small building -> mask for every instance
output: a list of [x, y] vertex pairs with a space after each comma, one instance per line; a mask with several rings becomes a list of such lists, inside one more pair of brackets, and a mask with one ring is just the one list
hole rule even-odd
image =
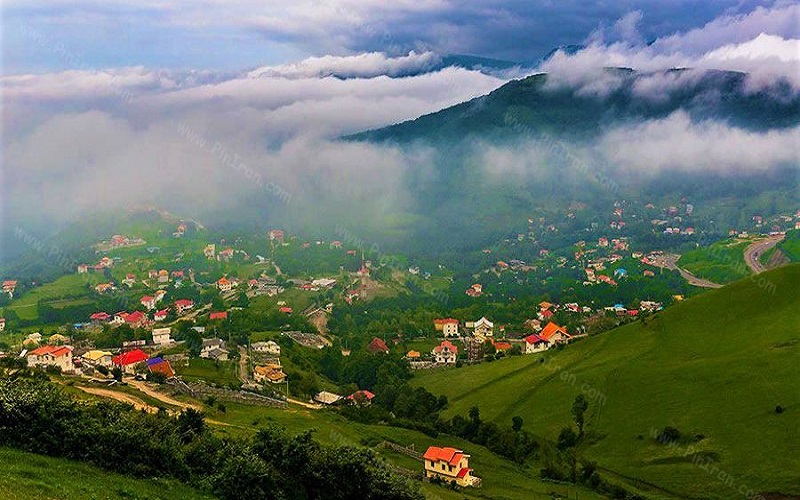
[[152, 334], [153, 344], [161, 346], [170, 344], [173, 340], [170, 338], [171, 328], [166, 327], [164, 328], [156, 328], [152, 330]]
[[44, 367], [53, 366], [57, 367], [63, 372], [72, 372], [74, 368], [72, 353], [72, 348], [68, 346], [54, 346], [48, 345], [33, 350], [28, 353], [26, 357], [28, 367]]
[[466, 454], [461, 450], [449, 447], [440, 448], [435, 446], [430, 446], [423, 456], [425, 473], [426, 477], [430, 479], [436, 477], [450, 483], [455, 483], [461, 487], [480, 486], [480, 479], [471, 475], [473, 469], [470, 469], [468, 463], [470, 455]]
[[561, 344], [568, 343], [572, 337], [567, 332], [566, 328], [560, 326], [553, 322], [549, 322], [542, 330], [539, 334], [540, 338], [552, 344]]
[[218, 289], [222, 292], [228, 292], [232, 290], [233, 286], [233, 282], [224, 277], [222, 277], [217, 281], [217, 285]]
[[113, 318], [107, 313], [103, 312], [98, 312], [94, 313], [90, 316], [90, 322], [94, 324], [99, 324], [107, 322]]
[[82, 355], [81, 358], [83, 364], [94, 367], [98, 366], [111, 367], [112, 365], [112, 360], [113, 356], [111, 352], [99, 350], [90, 350]]
[[458, 320], [451, 318], [446, 318], [442, 319], [435, 319], [434, 322], [435, 329], [442, 332], [445, 337], [456, 337], [459, 335], [458, 328], [459, 323]]
[[253, 376], [254, 380], [258, 383], [264, 383], [268, 382], [274, 384], [279, 384], [286, 381], [286, 374], [284, 373], [280, 364], [272, 363], [268, 363], [270, 364], [255, 366]]
[[125, 373], [130, 374], [134, 374], [138, 366], [145, 366], [148, 356], [145, 352], [140, 349], [133, 349], [133, 350], [126, 352], [114, 357], [112, 360], [113, 364], [117, 366]]
[[352, 394], [347, 397], [348, 402], [361, 406], [366, 406], [370, 405], [372, 401], [375, 397], [375, 394], [368, 390], [358, 390]]
[[333, 405], [344, 399], [343, 396], [333, 393], [325, 391], [321, 391], [314, 396], [314, 400], [319, 403], [327, 405]]
[[201, 358], [222, 361], [227, 361], [229, 352], [226, 348], [226, 343], [222, 340], [217, 338], [203, 339], [200, 355]]
[[380, 353], [385, 354], [389, 353], [389, 348], [383, 340], [375, 336], [373, 339], [367, 347], [367, 348], [371, 353], [376, 354]]
[[5, 330], [6, 322], [5, 318], [0, 318], [0, 331], [1, 331]]
[[414, 350], [409, 350], [405, 357], [405, 358], [411, 361], [417, 361], [420, 359], [421, 355], [422, 354], [418, 351]]
[[275, 355], [281, 355], [281, 349], [279, 345], [274, 341], [271, 340], [269, 341], [256, 342], [251, 345], [251, 349], [255, 352], [259, 353]]
[[448, 340], [443, 340], [441, 344], [433, 348], [432, 353], [435, 362], [445, 364], [456, 364], [457, 358], [458, 348]]
[[124, 319], [127, 324], [134, 328], [138, 328], [146, 326], [149, 320], [145, 314], [140, 311], [135, 311], [126, 315]]
[[193, 300], [184, 299], [180, 299], [175, 301], [174, 306], [177, 314], [182, 314], [188, 310], [192, 309], [194, 306]]
[[479, 320], [474, 323], [473, 328], [473, 336], [477, 339], [484, 342], [486, 338], [493, 336], [493, 332], [494, 324], [485, 317], [481, 317]]
[[211, 312], [209, 315], [209, 320], [213, 321], [216, 320], [227, 320], [228, 316], [228, 315], [227, 311], [224, 311], [220, 312]]
[[175, 373], [171, 366], [170, 362], [160, 357], [156, 357], [148, 360], [146, 362], [149, 373], [158, 373], [162, 374], [167, 378], [175, 377]]
[[525, 345], [524, 354], [530, 354], [547, 350], [550, 346], [550, 342], [541, 338], [540, 336], [535, 334], [531, 334], [525, 338]]
[[168, 315], [168, 309], [164, 309], [154, 313], [154, 321], [159, 322], [166, 320], [166, 319]]
[[147, 295], [146, 295], [142, 297], [140, 302], [148, 311], [156, 308], [156, 301], [154, 297]]

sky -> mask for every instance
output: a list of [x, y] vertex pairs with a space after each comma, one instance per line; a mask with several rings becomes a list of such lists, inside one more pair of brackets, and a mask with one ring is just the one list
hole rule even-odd
[[[377, 215], [405, 209], [413, 198], [403, 186], [407, 171], [426, 172], [432, 152], [336, 141], [339, 136], [411, 119], [486, 94], [515, 78], [539, 72], [550, 73], [552, 83], [602, 98], [618, 84], [604, 66], [622, 66], [653, 74], [637, 82], [637, 92], [653, 100], [691, 83], [698, 72], [667, 76], [660, 71], [676, 67], [745, 71], [752, 91], [768, 89], [780, 80], [796, 92], [800, 87], [800, 4], [786, 1], [543, 1], [453, 2], [446, 0], [347, 0], [291, 2], [264, 0], [2, 0], [2, 167], [0, 171], [0, 220], [4, 231], [17, 226], [57, 228], [87, 212], [145, 204], [179, 207], [189, 215], [232, 207], [255, 191], [274, 203], [328, 198], [340, 204], [358, 202], [359, 210]], [[753, 133], [719, 123], [696, 123], [683, 113], [662, 120], [633, 124], [599, 138], [593, 152], [629, 168], [689, 166], [701, 160], [718, 168], [757, 169], [798, 157], [798, 129]], [[466, 54], [511, 60], [520, 65], [500, 70], [446, 66], [444, 55]], [[487, 160], [518, 174], [531, 167], [525, 144], [507, 151], [488, 150]], [[620, 155], [620, 144], [633, 134], [641, 138], [635, 157]], [[559, 52], [543, 62], [541, 57], [560, 45], [582, 45], [578, 53]], [[663, 154], [688, 144], [677, 157]]]

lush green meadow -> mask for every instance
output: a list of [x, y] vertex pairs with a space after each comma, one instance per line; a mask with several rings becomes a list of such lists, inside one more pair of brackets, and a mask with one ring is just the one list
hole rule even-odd
[[24, 452], [7, 448], [0, 448], [0, 463], [2, 467], [0, 474], [0, 496], [6, 500], [53, 500], [60, 499], [69, 500], [126, 498], [133, 499], [172, 499], [176, 498], [199, 499], [212, 497], [177, 481], [160, 479], [137, 479], [103, 470], [83, 463]]
[[[582, 392], [590, 402], [586, 439], [579, 447], [578, 454], [595, 461], [610, 473], [646, 489], [645, 481], [660, 486], [650, 492], [665, 496], [732, 498], [750, 491], [800, 494], [800, 483], [796, 471], [800, 469], [800, 379], [797, 375], [800, 362], [800, 265], [792, 265], [703, 294], [646, 319], [574, 344], [559, 352], [508, 359], [469, 367], [420, 372], [414, 381], [437, 394], [447, 394], [451, 404], [446, 414], [466, 413], [471, 406], [479, 406], [482, 416], [506, 425], [515, 414], [523, 417], [527, 430], [555, 441], [560, 429], [571, 422], [570, 404]], [[678, 428], [684, 437], [672, 445], [659, 444], [652, 435], [667, 425]], [[775, 411], [778, 404], [785, 410], [781, 415]]]
[[683, 254], [679, 260], [678, 264], [696, 276], [718, 283], [726, 284], [747, 277], [751, 273], [744, 260], [744, 250], [752, 242], [736, 240], [723, 240], [706, 247], [702, 247]]

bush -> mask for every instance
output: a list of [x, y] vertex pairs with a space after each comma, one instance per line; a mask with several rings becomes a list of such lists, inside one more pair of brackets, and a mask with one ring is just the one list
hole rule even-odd
[[557, 447], [562, 450], [572, 447], [576, 445], [578, 440], [578, 436], [571, 427], [564, 427], [559, 434], [557, 442]]
[[676, 442], [680, 439], [681, 435], [680, 431], [676, 428], [671, 426], [665, 426], [658, 434], [657, 439], [658, 443], [667, 444], [674, 442]]
[[775, 414], [781, 414], [784, 412], [784, 408], [780, 405], [777, 405], [775, 408]]

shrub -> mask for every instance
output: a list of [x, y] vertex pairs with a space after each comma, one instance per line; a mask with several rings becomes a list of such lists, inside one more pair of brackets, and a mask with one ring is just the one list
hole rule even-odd
[[680, 431], [676, 428], [671, 426], [665, 426], [658, 434], [657, 439], [658, 443], [667, 444], [674, 442], [676, 442], [680, 439], [681, 435]]

